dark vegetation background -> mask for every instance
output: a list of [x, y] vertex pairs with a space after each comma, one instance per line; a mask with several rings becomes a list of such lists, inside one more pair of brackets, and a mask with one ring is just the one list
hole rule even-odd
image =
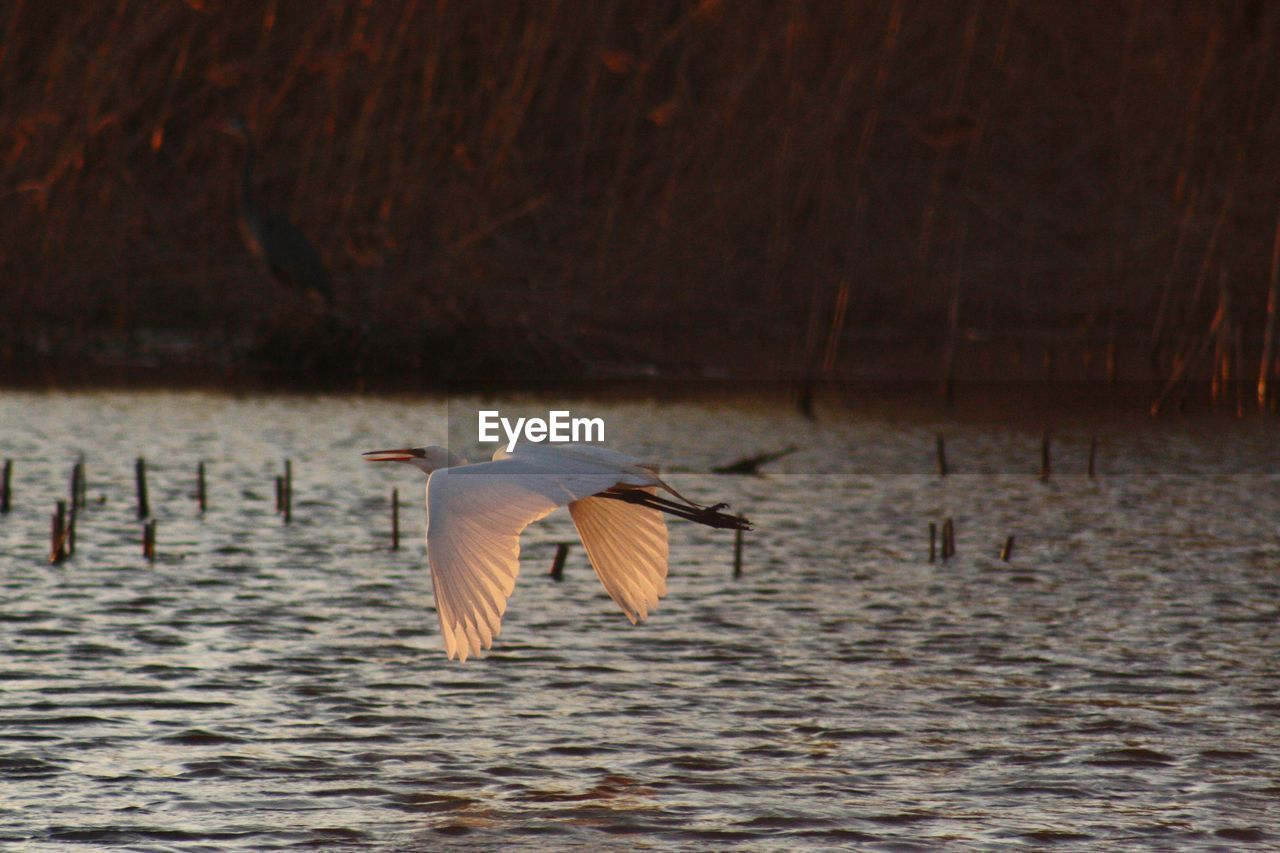
[[[1257, 0], [726, 2], [703, 0], [560, 2], [262, 2], [215, 0], [54, 3], [8, 0], [0, 8], [0, 361], [10, 379], [97, 366], [155, 365], [197, 376], [257, 368], [339, 385], [411, 373], [418, 384], [553, 372], [566, 377], [642, 371], [715, 372], [746, 378], [1061, 377], [1215, 381], [1214, 393], [1252, 399], [1270, 364], [1267, 302], [1274, 285], [1280, 170], [1280, 7]], [[337, 317], [319, 318], [257, 268], [235, 230], [239, 147], [213, 125], [240, 113], [259, 135], [258, 189], [312, 238], [335, 277]]]

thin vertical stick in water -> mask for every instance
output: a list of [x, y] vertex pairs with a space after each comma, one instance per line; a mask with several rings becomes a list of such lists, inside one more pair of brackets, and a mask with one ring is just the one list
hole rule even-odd
[[741, 527], [735, 528], [734, 548], [733, 571], [733, 578], [739, 578], [742, 576], [743, 550], [743, 531]]
[[1012, 534], [1006, 537], [1000, 552], [1000, 560], [1007, 562], [1010, 560], [1013, 550], [1015, 538]]
[[0, 476], [0, 514], [6, 514], [10, 512], [11, 498], [11, 485], [13, 464], [11, 459], [4, 459], [3, 472]]
[[284, 513], [284, 524], [291, 524], [292, 516], [292, 471], [291, 460], [285, 459], [285, 473], [283, 483]]
[[137, 498], [137, 514], [139, 518], [147, 518], [150, 514], [150, 510], [147, 490], [146, 475], [146, 464], [144, 458], [138, 457], [135, 464], [135, 474]]
[[84, 497], [85, 492], [84, 483], [84, 462], [82, 456], [73, 467], [69, 493], [70, 505], [73, 511], [83, 507], [85, 502]]
[[57, 501], [56, 510], [51, 517], [51, 544], [49, 560], [50, 565], [62, 562], [66, 557], [66, 534], [65, 530], [66, 508], [66, 501]]
[[932, 563], [936, 561], [936, 552], [937, 526], [935, 522], [929, 522], [929, 562]]
[[1051, 472], [1051, 462], [1050, 435], [1047, 431], [1042, 434], [1041, 453], [1041, 458], [1039, 476], [1041, 482], [1049, 480]]
[[50, 552], [48, 560], [49, 564], [55, 564], [59, 562], [61, 558], [59, 546], [62, 533], [60, 526], [61, 520], [55, 511], [51, 516], [50, 541]]
[[1098, 444], [1098, 440], [1096, 434], [1091, 436], [1088, 460], [1088, 477], [1092, 479], [1096, 477], [1096, 457]]
[[570, 545], [568, 542], [557, 543], [557, 548], [549, 574], [552, 579], [556, 581], [561, 581], [563, 577], [563, 568]]
[[948, 468], [946, 456], [945, 439], [943, 433], [938, 433], [936, 440], [937, 469], [939, 476], [944, 477], [948, 474]]
[[955, 554], [954, 524], [952, 518], [949, 517], [944, 520], [942, 531], [942, 542], [941, 546], [942, 554], [942, 559], [944, 562]]
[[143, 532], [143, 556], [150, 562], [154, 562], [156, 555], [156, 523], [155, 519], [151, 519], [144, 523]]
[[197, 469], [197, 497], [199, 509], [202, 514], [206, 512], [207, 505], [206, 470], [204, 461], [199, 461]]
[[276, 512], [281, 514], [284, 504], [284, 477], [277, 475], [275, 478]]
[[392, 521], [392, 541], [391, 550], [399, 550], [400, 546], [399, 501], [398, 489], [393, 489], [391, 504], [392, 513], [391, 517]]
[[291, 488], [289, 480], [286, 478], [284, 481], [284, 523], [287, 525], [291, 524], [292, 518], [292, 511]]

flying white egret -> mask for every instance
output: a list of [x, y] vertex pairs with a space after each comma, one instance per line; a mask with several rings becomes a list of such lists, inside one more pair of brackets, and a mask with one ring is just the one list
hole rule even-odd
[[[668, 541], [663, 512], [713, 527], [751, 529], [748, 520], [721, 512], [725, 504], [704, 507], [687, 500], [659, 478], [657, 467], [630, 456], [596, 446], [580, 444], [520, 444], [511, 453], [500, 448], [489, 462], [468, 465], [444, 447], [435, 446], [366, 452], [366, 461], [409, 463], [426, 473], [427, 554], [444, 644], [450, 658], [480, 654], [500, 632], [501, 621], [519, 569], [519, 536], [525, 527], [566, 503], [592, 564], [605, 589], [632, 623], [645, 619], [666, 592]], [[661, 488], [676, 500], [656, 495]]]

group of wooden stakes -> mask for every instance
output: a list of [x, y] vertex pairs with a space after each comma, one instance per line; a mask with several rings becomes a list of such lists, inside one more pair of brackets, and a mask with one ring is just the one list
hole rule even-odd
[[[76, 517], [86, 505], [87, 493], [84, 456], [73, 465], [68, 500], [58, 500], [51, 518], [51, 533], [49, 563], [58, 564], [74, 556], [76, 540]], [[137, 515], [142, 524], [142, 554], [150, 563], [156, 559], [156, 520], [151, 514], [148, 496], [146, 460], [140, 456], [135, 463]], [[947, 516], [940, 527], [934, 522], [929, 523], [929, 561], [948, 560], [956, 554], [954, 520]], [[292, 462], [286, 458], [283, 474], [275, 477], [276, 511], [287, 525], [292, 522]], [[5, 459], [0, 477], [0, 514], [10, 513], [13, 460]], [[393, 489], [391, 495], [391, 551], [400, 549], [399, 489]], [[564, 567], [571, 541], [556, 542], [556, 552], [548, 574], [556, 581], [562, 580]], [[196, 498], [201, 514], [207, 511], [206, 464], [202, 461], [197, 465]], [[1051, 473], [1050, 434], [1045, 432], [1042, 439], [1039, 479], [1047, 482]], [[942, 478], [949, 474], [944, 435], [939, 433], [936, 439], [937, 474]], [[743, 546], [743, 531], [738, 528], [735, 532], [733, 567], [733, 577], [742, 576]], [[1087, 475], [1094, 479], [1098, 441], [1095, 435], [1090, 440]], [[1014, 535], [1007, 535], [998, 554], [1001, 560], [1008, 562], [1013, 554]]]
[[[73, 466], [68, 499], [56, 501], [55, 510], [51, 515], [49, 564], [59, 564], [75, 555], [77, 514], [87, 505], [87, 491], [84, 459], [82, 455]], [[148, 492], [146, 460], [140, 456], [135, 463], [137, 515], [142, 524], [142, 554], [149, 563], [156, 560], [156, 520], [151, 514]], [[284, 462], [284, 473], [275, 477], [276, 511], [287, 525], [292, 522], [292, 462], [287, 458]], [[11, 506], [13, 460], [5, 459], [0, 480], [0, 515], [8, 514]], [[400, 550], [400, 501], [398, 489], [393, 489], [391, 495], [391, 550]], [[200, 513], [205, 513], [208, 507], [205, 463], [201, 461], [197, 465], [196, 496]], [[557, 550], [548, 575], [557, 581], [562, 580], [564, 565], [571, 542], [556, 542]], [[734, 577], [742, 575], [742, 530], [735, 530]]]
[[[934, 522], [929, 522], [929, 562], [934, 562], [940, 557], [944, 562], [956, 554], [954, 520], [948, 516], [944, 521], [941, 530], [941, 549], [938, 548], [938, 525]], [[1046, 431], [1042, 436], [1040, 460], [1039, 480], [1046, 483], [1051, 477], [1051, 435]], [[937, 474], [944, 478], [949, 472], [947, 461], [944, 435], [940, 432], [936, 438]], [[1088, 477], [1093, 480], [1096, 476], [1096, 463], [1098, 444], [1097, 436], [1093, 435], [1090, 440], [1087, 469]], [[1001, 560], [1007, 562], [1011, 559], [1014, 547], [1015, 537], [1011, 534], [1006, 537], [1001, 546], [999, 556]]]
[[[68, 499], [56, 501], [55, 510], [51, 516], [49, 564], [59, 564], [74, 556], [76, 548], [76, 517], [87, 506], [87, 481], [85, 473], [85, 461], [82, 455], [72, 468]], [[147, 468], [145, 459], [139, 456], [135, 463], [135, 476], [137, 517], [142, 523], [142, 554], [150, 562], [155, 562], [157, 521], [151, 514], [147, 482]], [[285, 475], [276, 477], [276, 509], [283, 517], [286, 524], [291, 522], [292, 481], [290, 460], [285, 460]], [[13, 461], [6, 458], [0, 478], [0, 515], [8, 514], [11, 508]], [[196, 498], [201, 515], [207, 511], [206, 464], [201, 460], [197, 465]]]

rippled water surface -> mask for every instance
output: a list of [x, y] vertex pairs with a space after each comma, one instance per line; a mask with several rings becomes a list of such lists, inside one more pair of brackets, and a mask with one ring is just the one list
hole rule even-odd
[[[568, 514], [558, 512], [525, 533], [522, 576], [494, 651], [464, 665], [444, 659], [422, 554], [422, 475], [406, 467], [363, 465], [360, 450], [444, 441], [476, 459], [473, 401], [430, 401], [107, 393], [0, 396], [0, 453], [15, 460], [12, 510], [0, 523], [0, 839], [35, 851], [65, 846], [170, 850], [695, 847], [765, 849], [1044, 846], [1216, 847], [1280, 845], [1280, 485], [1273, 423], [1117, 423], [1057, 431], [1051, 481], [1038, 482], [1039, 430], [859, 415], [807, 423], [787, 412], [708, 404], [572, 403], [574, 411], [606, 417], [611, 446], [662, 460], [674, 485], [695, 498], [730, 501], [759, 527], [746, 538], [744, 577], [732, 578], [732, 534], [673, 521], [670, 594], [646, 624], [632, 627], [606, 596], [578, 548], [558, 585], [545, 575], [557, 540], [574, 537]], [[49, 516], [79, 452], [86, 456], [89, 505], [79, 517], [75, 558], [48, 566]], [[133, 495], [134, 457], [147, 456], [159, 557], [143, 561]], [[708, 474], [711, 465], [793, 443], [799, 448], [758, 478]], [[945, 564], [928, 562], [928, 522], [955, 518], [958, 554]], [[292, 525], [276, 515], [273, 480], [289, 457], [295, 475]], [[387, 550], [391, 488], [402, 493], [405, 547]], [[210, 509], [202, 518], [192, 497], [198, 460], [208, 465]], [[934, 432], [946, 429], [952, 476], [934, 474]], [[1098, 479], [1081, 476], [1093, 428], [1099, 432]], [[1006, 535], [1016, 536], [1011, 561], [997, 557]]]

